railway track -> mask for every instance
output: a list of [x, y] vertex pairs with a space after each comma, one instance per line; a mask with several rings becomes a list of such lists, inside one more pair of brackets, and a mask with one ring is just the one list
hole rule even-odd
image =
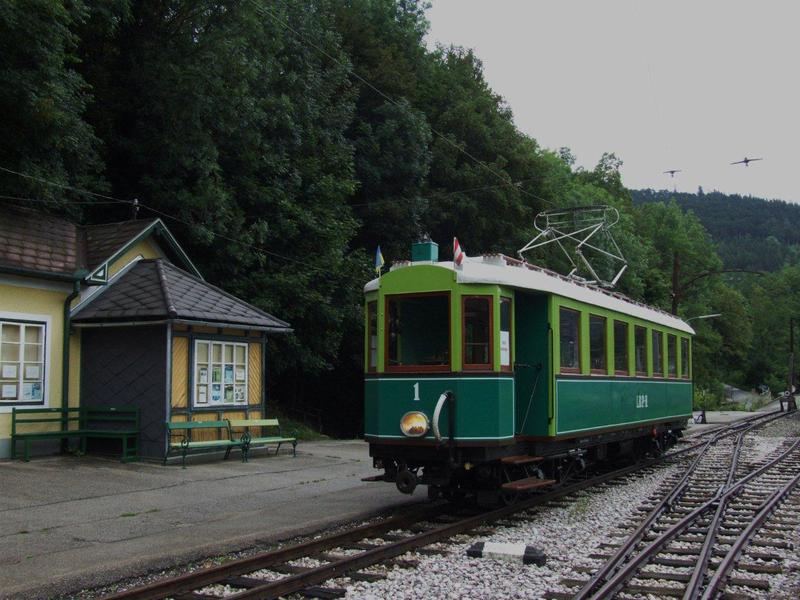
[[605, 561], [600, 566], [581, 569], [591, 574], [587, 580], [562, 579], [562, 584], [575, 589], [569, 592], [550, 592], [549, 598], [582, 600], [618, 597], [707, 598], [749, 598], [769, 590], [768, 574], [780, 572], [780, 557], [775, 550], [787, 547], [786, 533], [799, 523], [793, 515], [781, 515], [780, 508], [800, 482], [800, 440], [785, 444], [756, 464], [749, 463], [745, 453], [747, 435], [782, 415], [774, 415], [766, 418], [752, 420], [730, 432], [718, 431], [710, 436], [685, 473], [662, 498], [649, 507], [644, 518], [630, 531], [618, 545], [608, 544], [611, 553], [592, 556]]
[[367, 569], [379, 565], [415, 568], [414, 561], [403, 560], [402, 555], [411, 550], [434, 554], [440, 551], [424, 547], [464, 534], [488, 533], [487, 526], [506, 519], [514, 519], [514, 515], [591, 487], [635, 474], [665, 460], [681, 459], [699, 450], [705, 454], [721, 440], [772, 417], [758, 416], [716, 432], [708, 442], [702, 439], [671, 452], [667, 455], [563, 485], [550, 491], [542, 491], [514, 505], [483, 512], [453, 512], [451, 507], [440, 504], [428, 506], [424, 509], [302, 543], [230, 562], [107, 596], [105, 600], [151, 600], [171, 598], [177, 600], [202, 600], [224, 596], [229, 599], [270, 599], [294, 594], [305, 597], [324, 598], [342, 597], [346, 591], [335, 581], [344, 576], [352, 580], [370, 581], [380, 579], [383, 575]]

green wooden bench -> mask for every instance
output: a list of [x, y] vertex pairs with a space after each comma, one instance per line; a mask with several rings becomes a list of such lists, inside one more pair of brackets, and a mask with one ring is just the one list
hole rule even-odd
[[[297, 437], [287, 437], [282, 434], [281, 427], [277, 419], [231, 419], [229, 422], [232, 429], [244, 428], [243, 438], [247, 438], [247, 446], [243, 448], [243, 457], [245, 462], [247, 461], [249, 450], [254, 445], [264, 446], [266, 445], [277, 444], [275, 455], [277, 455], [282, 444], [287, 443], [291, 443], [293, 448], [293, 456], [296, 456]], [[264, 435], [264, 429], [277, 429], [277, 436], [268, 436]], [[262, 436], [253, 436], [250, 429], [252, 427], [260, 427]]]
[[[186, 468], [186, 456], [192, 450], [218, 450], [225, 449], [225, 460], [229, 457], [232, 448], [242, 448], [242, 459], [245, 463], [248, 441], [245, 436], [238, 440], [234, 439], [228, 419], [220, 421], [198, 421], [176, 422], [166, 422], [167, 434], [167, 449], [163, 461], [165, 466], [171, 451], [180, 451], [182, 458], [182, 466]], [[214, 429], [218, 431], [224, 431], [227, 439], [192, 441], [192, 433], [196, 430], [207, 430]], [[183, 437], [177, 442], [172, 439], [175, 431]]]
[[[12, 444], [11, 455], [12, 459], [17, 457], [17, 442], [23, 442], [24, 447], [23, 460], [27, 462], [30, 458], [30, 443], [36, 441], [73, 438], [79, 438], [82, 452], [86, 453], [86, 443], [88, 439], [117, 439], [121, 441], [121, 462], [130, 462], [138, 460], [140, 420], [138, 407], [83, 407], [68, 408], [65, 412], [60, 408], [12, 408], [11, 440]], [[31, 431], [31, 426], [38, 430]]]

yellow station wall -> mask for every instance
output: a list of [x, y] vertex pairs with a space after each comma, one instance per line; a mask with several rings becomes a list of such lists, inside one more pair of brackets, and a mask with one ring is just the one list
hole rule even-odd
[[[65, 300], [72, 291], [72, 283], [53, 283], [48, 280], [31, 277], [3, 277], [0, 283], [0, 319], [4, 314], [13, 313], [23, 318], [28, 314], [33, 321], [43, 316], [50, 318], [46, 335], [49, 340], [49, 351], [45, 357], [45, 367], [47, 374], [44, 393], [47, 408], [61, 408], [63, 395], [62, 391], [63, 337], [64, 326], [63, 313]], [[80, 402], [80, 362], [81, 354], [80, 331], [73, 328], [70, 336], [69, 405], [76, 408]], [[137, 257], [148, 258], [164, 257], [164, 253], [152, 239], [148, 238], [138, 242], [109, 265], [109, 278]], [[11, 419], [11, 408], [0, 405], [0, 458], [8, 456], [10, 449]], [[71, 303], [73, 308], [81, 301], [79, 297]], [[43, 426], [37, 424], [38, 430], [43, 430]], [[25, 431], [32, 431], [32, 425]]]
[[[262, 418], [262, 403], [263, 377], [262, 346], [261, 342], [248, 342], [248, 407], [247, 411], [241, 406], [227, 408], [207, 409], [187, 411], [191, 403], [191, 395], [189, 387], [189, 374], [191, 367], [189, 353], [190, 338], [173, 333], [172, 344], [171, 418], [172, 422], [185, 422], [190, 415], [192, 421], [201, 421], [250, 418], [255, 419]], [[221, 433], [210, 430], [199, 430], [192, 433], [192, 439], [196, 441], [218, 439]], [[193, 333], [201, 337], [206, 333], [211, 340], [218, 330], [210, 327], [193, 327]], [[243, 342], [247, 340], [247, 332], [243, 330], [225, 329], [223, 334], [227, 336], [241, 336]], [[175, 325], [173, 332], [186, 331], [186, 326]], [[258, 434], [257, 427], [251, 433]]]

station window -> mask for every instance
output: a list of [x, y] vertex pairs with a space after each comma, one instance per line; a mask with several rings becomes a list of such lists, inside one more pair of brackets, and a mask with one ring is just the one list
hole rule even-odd
[[677, 339], [675, 335], [667, 334], [667, 351], [668, 373], [668, 377], [677, 377]]
[[635, 366], [637, 376], [647, 376], [648, 372], [647, 366], [648, 362], [646, 335], [646, 329], [643, 327], [635, 326], [634, 332], [635, 338]]
[[652, 344], [653, 366], [653, 377], [663, 377], [663, 365], [662, 342], [662, 332], [654, 330], [652, 332]]
[[387, 371], [448, 371], [450, 363], [450, 300], [448, 294], [424, 294], [420, 295], [387, 296], [386, 325]]
[[367, 303], [367, 329], [368, 355], [368, 371], [373, 371], [377, 370], [378, 351], [377, 311], [377, 302], [372, 301]]
[[590, 351], [590, 366], [592, 373], [605, 374], [607, 366], [606, 347], [606, 319], [600, 316], [590, 315], [589, 323]]
[[7, 321], [0, 321], [0, 404], [24, 404], [29, 405], [44, 404], [44, 384], [45, 364], [44, 360], [45, 344], [45, 324], [37, 324]]
[[559, 314], [560, 352], [560, 363], [562, 372], [571, 372], [575, 373], [580, 372], [580, 336], [579, 332], [580, 318], [580, 313], [571, 309], [561, 308]]
[[466, 369], [473, 368], [492, 369], [492, 346], [491, 342], [492, 320], [491, 316], [492, 296], [463, 297], [463, 362]]
[[628, 337], [629, 327], [628, 323], [614, 320], [614, 355], [615, 373], [622, 375], [627, 375], [629, 370], [628, 361], [629, 354], [628, 349]]
[[502, 370], [510, 371], [512, 363], [511, 348], [512, 348], [511, 327], [512, 299], [503, 297], [500, 300], [500, 365]]
[[247, 344], [241, 343], [218, 342], [206, 340], [196, 340], [195, 345], [194, 385], [193, 406], [207, 408], [223, 405], [246, 405], [248, 401], [247, 385], [248, 377]]
[[681, 338], [681, 377], [689, 379], [689, 340], [686, 338]]

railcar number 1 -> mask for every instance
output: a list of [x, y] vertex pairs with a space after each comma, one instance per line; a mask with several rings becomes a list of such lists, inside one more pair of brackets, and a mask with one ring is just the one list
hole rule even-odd
[[647, 408], [648, 406], [648, 396], [645, 394], [641, 394], [636, 396], [636, 408]]
[[420, 401], [419, 392], [419, 384], [418, 382], [413, 385], [414, 392], [414, 396], [413, 401]]

